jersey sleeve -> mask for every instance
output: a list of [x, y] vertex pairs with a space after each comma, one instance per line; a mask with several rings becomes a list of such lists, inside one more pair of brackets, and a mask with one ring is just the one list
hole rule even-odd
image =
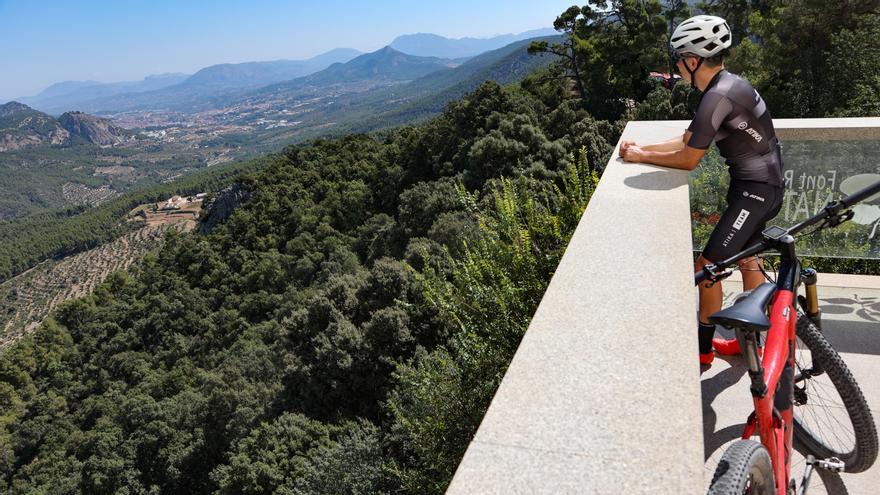
[[710, 92], [703, 97], [700, 103], [695, 116], [688, 129], [692, 134], [688, 142], [688, 146], [698, 149], [707, 149], [712, 143], [721, 125], [733, 110], [732, 104], [728, 98], [718, 93]]

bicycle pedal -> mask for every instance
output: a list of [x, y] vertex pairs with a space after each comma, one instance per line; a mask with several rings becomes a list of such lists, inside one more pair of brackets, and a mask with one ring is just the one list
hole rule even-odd
[[845, 466], [844, 462], [839, 459], [835, 457], [832, 457], [827, 459], [813, 459], [812, 462], [808, 459], [807, 463], [811, 463], [818, 467], [822, 468], [829, 471], [837, 473], [844, 472]]

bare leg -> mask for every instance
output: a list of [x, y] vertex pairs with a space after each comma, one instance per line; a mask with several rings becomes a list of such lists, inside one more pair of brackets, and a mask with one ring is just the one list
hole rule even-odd
[[[721, 310], [723, 294], [720, 282], [710, 286], [710, 282], [705, 282], [699, 285], [699, 321], [703, 323], [709, 323], [709, 316]], [[712, 263], [700, 255], [695, 264], [695, 272], [701, 271], [704, 265]]]
[[[751, 290], [762, 284], [765, 280], [763, 273], [760, 271], [758, 263], [755, 257], [751, 257], [738, 262], [742, 276], [743, 282], [743, 290], [746, 291]], [[761, 259], [760, 263], [763, 263], [763, 259]]]

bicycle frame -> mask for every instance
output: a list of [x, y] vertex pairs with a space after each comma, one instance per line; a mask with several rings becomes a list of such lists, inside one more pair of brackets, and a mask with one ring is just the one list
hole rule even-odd
[[782, 242], [782, 256], [777, 283], [777, 289], [771, 301], [770, 320], [771, 325], [766, 337], [763, 358], [759, 363], [757, 347], [757, 330], [747, 331], [744, 353], [749, 361], [749, 375], [752, 381], [754, 412], [749, 418], [742, 438], [747, 440], [757, 431], [771, 458], [778, 495], [787, 495], [790, 477], [794, 425], [792, 403], [794, 391], [794, 350], [796, 339], [797, 311], [795, 305], [797, 289], [800, 284], [801, 267], [794, 252], [794, 240], [790, 238], [790, 243]]

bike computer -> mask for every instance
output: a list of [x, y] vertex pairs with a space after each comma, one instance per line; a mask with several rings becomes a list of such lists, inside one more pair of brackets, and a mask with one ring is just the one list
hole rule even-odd
[[777, 226], [771, 226], [763, 231], [762, 234], [765, 238], [768, 238], [774, 240], [779, 240], [788, 233], [787, 229], [782, 228]]

